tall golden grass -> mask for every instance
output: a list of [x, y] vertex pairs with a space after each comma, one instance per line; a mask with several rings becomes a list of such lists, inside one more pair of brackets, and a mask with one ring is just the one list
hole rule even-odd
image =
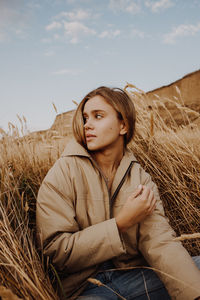
[[[56, 276], [52, 270], [49, 274], [50, 267], [43, 259], [42, 254], [38, 251], [35, 238], [35, 207], [37, 192], [42, 181], [47, 172], [61, 154], [71, 134], [70, 129], [67, 136], [60, 136], [61, 128], [57, 128], [57, 132], [30, 134], [21, 137], [20, 131], [14, 125], [10, 125], [9, 132], [1, 131], [0, 150], [0, 270], [0, 297], [2, 289], [4, 293], [13, 293], [13, 300], [16, 294], [21, 299], [58, 299], [55, 283]], [[127, 85], [125, 89], [134, 101], [137, 113], [137, 119], [136, 134], [133, 141], [130, 145], [140, 163], [150, 174], [158, 186], [165, 210], [171, 224], [178, 236], [185, 234], [200, 233], [200, 145], [199, 141], [200, 133], [200, 128], [191, 121], [199, 117], [199, 113], [190, 109], [179, 99], [160, 99], [155, 95], [154, 101], [150, 101], [146, 95], [140, 91], [136, 91], [133, 86]], [[189, 239], [182, 238], [184, 245], [191, 255], [200, 255], [200, 240], [198, 234]], [[171, 101], [176, 107], [176, 112], [179, 121], [169, 108]], [[27, 128], [25, 118], [21, 123], [21, 132]]]
[[[141, 165], [149, 172], [158, 186], [161, 198], [171, 225], [178, 234], [176, 235], [196, 233], [200, 232], [200, 141], [200, 127], [190, 121], [200, 119], [199, 112], [194, 111], [184, 105], [181, 98], [181, 94], [178, 100], [168, 99], [164, 101], [155, 96], [154, 101], [150, 102], [147, 95], [130, 90], [130, 93], [136, 106], [137, 116], [137, 133], [130, 147], [134, 152]], [[191, 255], [200, 255], [200, 240], [197, 238], [190, 240], [186, 239], [182, 242]], [[175, 115], [167, 108], [172, 101], [176, 107]], [[180, 115], [182, 120], [180, 125]], [[127, 85], [127, 89], [131, 85]]]

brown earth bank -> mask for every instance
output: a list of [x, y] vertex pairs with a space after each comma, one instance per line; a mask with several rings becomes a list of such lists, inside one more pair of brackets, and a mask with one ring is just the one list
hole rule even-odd
[[[200, 110], [200, 70], [195, 71], [186, 75], [180, 79], [170, 84], [148, 92], [146, 94], [150, 103], [154, 102], [159, 99], [165, 104], [165, 108], [161, 106], [159, 108], [159, 113], [167, 123], [169, 120], [170, 116], [166, 114], [166, 108], [168, 109], [172, 117], [174, 118], [178, 125], [188, 125], [188, 123], [193, 123], [200, 126], [200, 116], [199, 118]], [[182, 111], [187, 112], [188, 120], [184, 119], [181, 112]]]
[[[175, 121], [177, 125], [184, 126], [190, 124], [190, 127], [200, 126], [200, 70], [198, 70], [188, 74], [172, 83], [147, 92], [141, 92], [141, 96], [144, 97], [147, 105], [147, 109], [151, 108], [151, 106], [157, 107], [159, 115], [163, 118], [164, 122], [168, 125], [172, 124]], [[49, 129], [40, 131], [30, 132], [28, 136], [31, 139], [37, 138], [42, 139], [47, 137], [56, 139], [59, 136], [68, 136], [72, 134], [72, 121], [75, 110], [71, 110], [57, 115], [52, 125]], [[187, 119], [186, 116], [185, 112], [187, 112]], [[184, 118], [183, 115], [183, 110], [184, 112]]]
[[[182, 78], [168, 85], [147, 92], [145, 96], [147, 100], [147, 105], [152, 105], [156, 103], [156, 100], [160, 100], [165, 104], [165, 108], [159, 105], [159, 112], [167, 124], [169, 121], [169, 117], [166, 113], [166, 107], [168, 111], [169, 110], [173, 117], [176, 121], [178, 125], [186, 125], [190, 122], [200, 125], [200, 120], [199, 116], [200, 110], [200, 70], [195, 71], [186, 75]], [[57, 132], [62, 135], [68, 135], [71, 130], [71, 124], [74, 112], [74, 110], [66, 112], [57, 115], [55, 120], [48, 132]], [[183, 107], [188, 108], [187, 112], [189, 119], [187, 120], [183, 120], [181, 110]], [[197, 114], [193, 113], [197, 111]]]
[[200, 70], [198, 70], [193, 72], [186, 75], [180, 79], [168, 85], [152, 90], [148, 92], [147, 93], [150, 99], [154, 99], [156, 95], [164, 99], [171, 99], [178, 100], [185, 104], [187, 106], [193, 109], [200, 111]]

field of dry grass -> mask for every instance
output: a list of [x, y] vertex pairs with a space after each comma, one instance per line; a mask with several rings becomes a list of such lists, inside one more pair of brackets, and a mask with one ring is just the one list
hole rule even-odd
[[[17, 128], [10, 126], [10, 133], [1, 132], [0, 147], [0, 229], [0, 296], [4, 299], [18, 299], [10, 296], [8, 288], [21, 299], [59, 299], [52, 286], [57, 280], [55, 272], [48, 262], [44, 262], [41, 254], [37, 250], [37, 246], [35, 242], [35, 204], [38, 189], [46, 173], [60, 155], [71, 135], [70, 129], [67, 135], [61, 136], [58, 129], [52, 133], [28, 135], [21, 138]], [[172, 226], [178, 235], [196, 233], [200, 232], [200, 145], [199, 141], [200, 133], [200, 127], [193, 120], [199, 119], [199, 113], [187, 107], [179, 100], [173, 101], [173, 107], [175, 104], [177, 119], [171, 112], [169, 108], [172, 99], [163, 101], [157, 97], [151, 103], [145, 94], [136, 91], [132, 86], [127, 87], [135, 104], [137, 113], [137, 132], [133, 141], [130, 146], [140, 163], [151, 175], [158, 186], [164, 205], [166, 213]], [[184, 239], [183, 244], [192, 255], [200, 255], [200, 238]]]

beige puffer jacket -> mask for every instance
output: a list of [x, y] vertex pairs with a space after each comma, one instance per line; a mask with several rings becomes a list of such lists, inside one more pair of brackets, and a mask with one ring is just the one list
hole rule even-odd
[[[68, 298], [75, 298], [83, 289], [87, 283], [87, 278], [93, 276], [97, 271], [101, 263], [107, 260], [112, 259], [116, 267], [144, 266], [146, 262], [152, 267], [163, 272], [157, 273], [165, 285], [172, 299], [191, 300], [200, 295], [200, 272], [189, 255], [180, 242], [173, 241], [175, 234], [169, 225], [164, 213], [162, 204], [160, 200], [156, 186], [151, 180], [151, 178], [136, 161], [132, 153], [127, 150], [117, 170], [112, 186], [111, 193], [109, 193], [105, 179], [87, 151], [75, 141], [71, 141], [67, 146], [61, 157], [50, 170], [44, 180], [39, 190], [37, 204], [37, 226], [39, 235], [43, 245], [44, 255], [49, 256], [58, 271], [62, 273], [62, 283]], [[119, 234], [114, 217], [120, 210], [127, 198], [139, 184], [150, 186], [154, 191], [157, 201], [156, 210], [142, 222], [132, 227], [126, 232]], [[113, 203], [109, 202], [124, 176], [124, 181]], [[164, 273], [171, 275], [167, 277]]]

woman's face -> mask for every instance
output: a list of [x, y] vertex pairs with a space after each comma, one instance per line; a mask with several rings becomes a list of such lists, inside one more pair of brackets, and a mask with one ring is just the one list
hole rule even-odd
[[122, 140], [123, 140], [123, 136], [127, 131], [123, 121], [118, 119], [117, 113], [113, 107], [107, 103], [105, 99], [101, 96], [97, 95], [88, 100], [85, 104], [83, 112], [85, 134], [86, 142], [88, 150], [93, 151], [103, 150], [108, 149], [112, 149], [119, 146], [123, 145]]

